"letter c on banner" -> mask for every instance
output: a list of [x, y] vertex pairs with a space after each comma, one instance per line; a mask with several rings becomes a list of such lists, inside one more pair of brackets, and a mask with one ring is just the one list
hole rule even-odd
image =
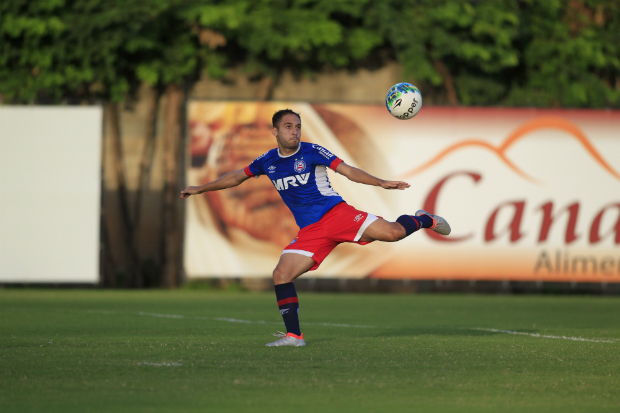
[[[481, 175], [476, 173], [464, 171], [461, 171], [452, 173], [445, 177], [436, 184], [430, 192], [423, 205], [424, 210], [432, 214], [435, 214], [436, 203], [439, 192], [445, 183], [452, 178], [459, 175], [466, 175], [472, 178], [477, 184], [481, 179]], [[425, 233], [430, 237], [435, 240], [443, 242], [459, 242], [473, 237], [474, 233], [458, 237], [452, 236], [448, 237], [440, 235], [432, 231], [426, 231]]]

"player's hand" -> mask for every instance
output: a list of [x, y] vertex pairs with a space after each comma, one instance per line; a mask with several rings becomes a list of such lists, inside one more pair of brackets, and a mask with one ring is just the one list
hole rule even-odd
[[381, 187], [385, 189], [394, 189], [403, 190], [410, 187], [408, 183], [400, 181], [384, 181], [381, 183]]
[[181, 192], [181, 196], [180, 197], [181, 199], [185, 199], [192, 195], [195, 195], [200, 193], [199, 191], [199, 187], [195, 186], [189, 186]]

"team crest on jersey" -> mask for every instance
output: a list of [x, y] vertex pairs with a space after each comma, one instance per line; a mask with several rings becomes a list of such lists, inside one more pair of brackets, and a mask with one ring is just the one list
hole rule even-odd
[[297, 241], [298, 237], [295, 238], [295, 239], [291, 241], [289, 245], [293, 244]]
[[295, 172], [300, 173], [304, 172], [306, 168], [306, 164], [303, 160], [303, 157], [302, 159], [296, 160], [294, 166]]

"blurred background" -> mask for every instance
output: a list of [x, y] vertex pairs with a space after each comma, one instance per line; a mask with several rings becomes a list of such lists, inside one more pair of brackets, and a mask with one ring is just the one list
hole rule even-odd
[[[406, 195], [387, 193], [333, 178], [335, 189], [357, 208], [390, 218], [425, 207], [448, 218], [455, 233], [448, 242], [421, 233], [397, 245], [340, 246], [319, 271], [303, 277], [309, 285], [320, 279], [324, 286], [369, 285], [395, 279], [400, 287], [454, 283], [464, 290], [489, 281], [499, 286], [551, 282], [570, 289], [583, 282], [607, 288], [620, 282], [620, 1], [575, 1], [337, 0], [193, 1], [173, 0], [11, 0], [0, 2], [0, 283], [87, 284], [124, 288], [174, 287], [207, 279], [235, 279], [249, 288], [266, 289], [281, 250], [297, 233], [293, 220], [264, 176], [241, 187], [181, 202], [178, 195], [186, 185], [204, 183], [245, 165], [276, 144], [268, 131], [272, 112], [288, 106], [301, 112], [305, 140], [324, 145], [346, 161], [387, 179], [406, 179], [413, 185]], [[384, 105], [386, 91], [397, 82], [411, 82], [421, 90], [425, 106], [413, 121], [392, 119]]]

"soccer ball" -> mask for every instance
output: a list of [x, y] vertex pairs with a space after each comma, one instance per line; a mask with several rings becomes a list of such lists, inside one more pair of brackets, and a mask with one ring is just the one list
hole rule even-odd
[[416, 86], [408, 83], [398, 83], [389, 89], [386, 98], [386, 106], [391, 115], [402, 120], [412, 119], [420, 110], [422, 106], [422, 97], [420, 92]]

